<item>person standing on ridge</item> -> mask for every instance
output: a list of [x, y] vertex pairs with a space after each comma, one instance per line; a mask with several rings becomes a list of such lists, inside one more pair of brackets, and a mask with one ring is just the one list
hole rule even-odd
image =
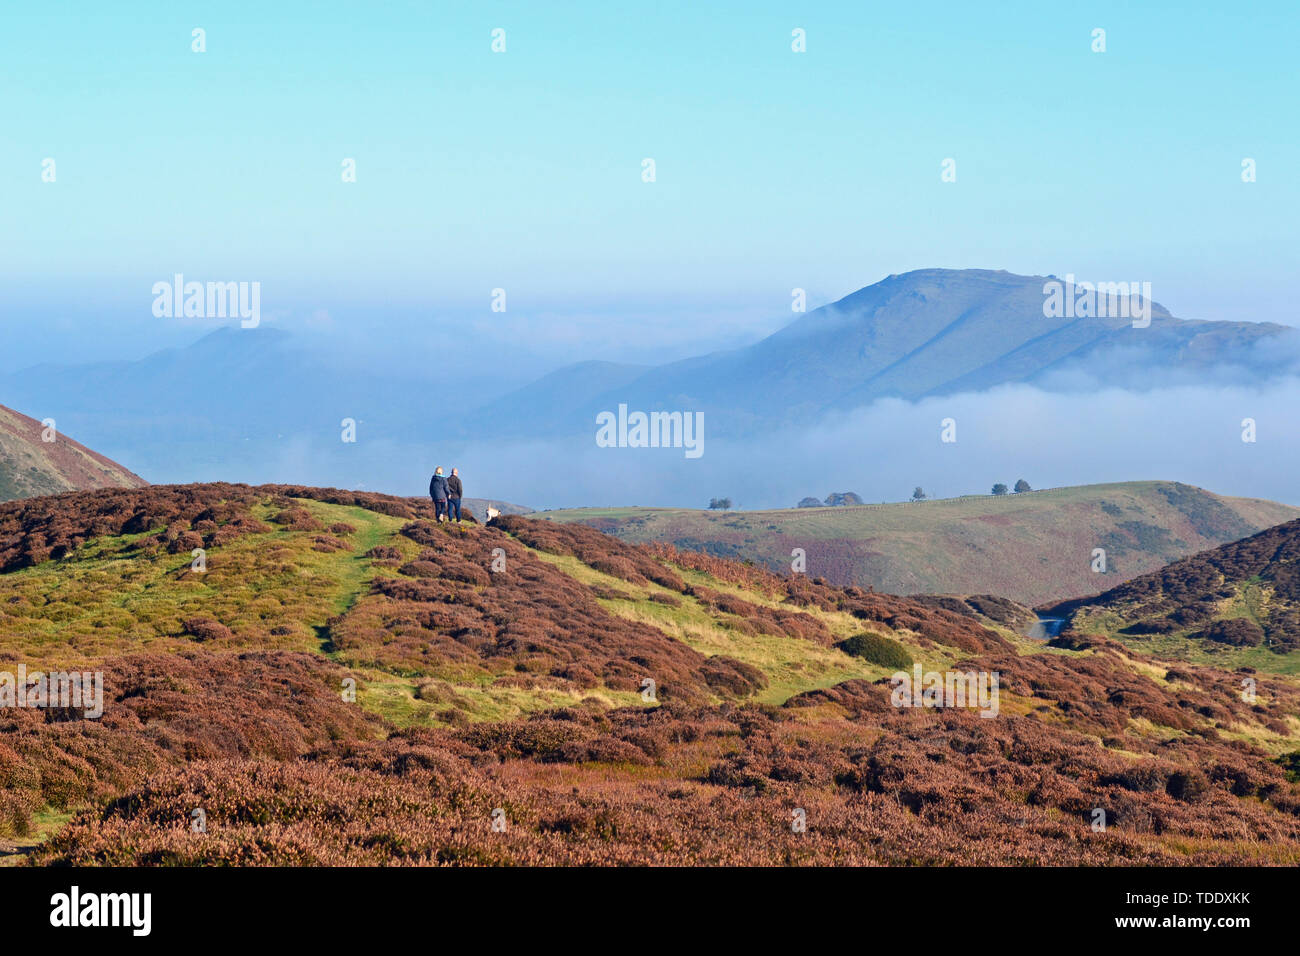
[[452, 467], [450, 476], [447, 480], [448, 492], [449, 520], [453, 515], [456, 523], [461, 523], [461, 501], [463, 493], [463, 486], [456, 467]]
[[437, 466], [431, 480], [429, 492], [435, 507], [436, 520], [441, 523], [445, 519], [448, 508], [448, 497], [449, 491], [447, 478], [444, 476], [442, 466]]

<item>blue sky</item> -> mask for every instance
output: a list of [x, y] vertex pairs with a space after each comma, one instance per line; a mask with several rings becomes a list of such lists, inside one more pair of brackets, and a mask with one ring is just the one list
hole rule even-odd
[[[0, 46], [0, 317], [11, 345], [0, 368], [89, 354], [136, 354], [196, 336], [200, 329], [151, 317], [149, 286], [170, 275], [263, 282], [263, 309], [290, 323], [327, 313], [358, 335], [400, 338], [414, 327], [453, 328], [490, 320], [489, 290], [508, 289], [511, 336], [539, 349], [622, 359], [658, 335], [655, 358], [763, 334], [788, 320], [790, 288], [805, 287], [814, 306], [894, 273], [934, 265], [1152, 281], [1154, 297], [1182, 317], [1268, 319], [1296, 324], [1300, 148], [1294, 118], [1299, 17], [1293, 4], [959, 3], [524, 3], [138, 2], [120, 6], [52, 1], [6, 9]], [[1240, 182], [1241, 158], [1257, 160], [1258, 183]], [[357, 159], [358, 183], [339, 182], [344, 157]], [[207, 53], [190, 52], [192, 28], [207, 30]], [[43, 158], [57, 160], [57, 183], [39, 181]], [[641, 182], [642, 158], [656, 159], [657, 183]], [[790, 51], [793, 28], [807, 30], [807, 53]], [[957, 182], [940, 182], [940, 163], [955, 158]], [[1107, 52], [1090, 51], [1093, 28], [1106, 29]], [[492, 53], [490, 32], [505, 28], [507, 52]]]

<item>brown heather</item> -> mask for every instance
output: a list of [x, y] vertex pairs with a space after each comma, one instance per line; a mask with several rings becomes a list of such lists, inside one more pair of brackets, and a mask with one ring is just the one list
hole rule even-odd
[[[320, 623], [277, 591], [250, 595], [257, 622], [222, 612], [221, 590], [260, 584], [216, 576], [210, 613], [180, 613], [161, 650], [102, 654], [107, 703], [101, 720], [23, 709], [0, 709], [0, 834], [23, 835], [49, 810], [74, 814], [29, 857], [35, 865], [995, 864], [1300, 864], [1300, 790], [1274, 758], [1300, 748], [1300, 689], [1292, 677], [1259, 674], [1257, 703], [1241, 700], [1241, 674], [1141, 655], [1104, 638], [1065, 633], [1058, 648], [1041, 649], [989, 623], [1024, 620], [1026, 609], [998, 599], [920, 600], [848, 589], [667, 548], [629, 545], [585, 527], [506, 517], [489, 527], [436, 525], [428, 501], [290, 486], [196, 485], [65, 495], [0, 506], [0, 633], [38, 613], [75, 621], [105, 613], [67, 577], [89, 544], [111, 538], [100, 574], [159, 560], [158, 600], [187, 587], [189, 535], [201, 536], [214, 568], [275, 546], [287, 578], [338, 572], [337, 606], [320, 608]], [[780, 683], [755, 647], [801, 648], [858, 667], [832, 645], [864, 629], [897, 640], [924, 668], [998, 672], [1001, 713], [989, 720], [970, 710], [893, 707], [887, 672], [822, 685], [811, 679], [776, 706], [752, 701]], [[39, 653], [43, 664], [86, 664], [77, 638], [54, 631], [37, 646], [0, 644], [0, 671]], [[657, 614], [717, 622], [731, 650], [707, 655], [650, 622]], [[533, 712], [509, 720], [475, 718], [483, 697], [527, 701]], [[29, 582], [44, 574], [66, 580], [65, 596], [40, 608]], [[403, 686], [412, 712], [384, 711], [373, 694]], [[657, 683], [656, 701], [633, 704], [647, 675]], [[343, 700], [346, 678], [357, 679], [362, 705]], [[207, 833], [189, 832], [193, 809], [205, 810]], [[794, 810], [806, 811], [807, 833], [791, 831]], [[507, 571], [490, 571], [495, 548], [505, 550]], [[505, 811], [507, 832], [492, 831], [495, 808]], [[1106, 831], [1091, 828], [1094, 809], [1106, 811]], [[113, 624], [128, 649], [129, 625]]]

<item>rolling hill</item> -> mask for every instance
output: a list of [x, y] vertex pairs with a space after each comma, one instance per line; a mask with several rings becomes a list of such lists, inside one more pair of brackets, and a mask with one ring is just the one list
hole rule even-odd
[[139, 487], [146, 484], [145, 480], [57, 431], [48, 432], [54, 440], [49, 442], [42, 440], [46, 430], [42, 423], [4, 406], [0, 406], [0, 502], [74, 490], [115, 487]]
[[[1084, 650], [1046, 647], [999, 623], [1007, 602], [921, 601], [830, 586], [667, 546], [635, 546], [588, 528], [511, 515], [485, 527], [435, 525], [428, 501], [309, 487], [205, 484], [81, 493], [0, 504], [0, 692], [11, 696], [0, 715], [0, 854], [35, 865], [595, 864], [1300, 864], [1300, 688], [1290, 677], [1260, 676], [1258, 702], [1243, 703], [1233, 673], [1145, 656], [1103, 640]], [[76, 669], [103, 675], [102, 715], [74, 706], [13, 705], [20, 665], [31, 688], [37, 672]], [[892, 674], [921, 671], [1000, 681], [978, 710], [954, 698], [937, 707], [891, 692]]]
[[1270, 323], [1183, 320], [1153, 302], [1149, 326], [1135, 329], [1130, 318], [1044, 317], [1044, 284], [1055, 277], [1013, 275], [1005, 271], [926, 269], [892, 276], [808, 313], [756, 344], [651, 368], [587, 362], [561, 369], [465, 418], [470, 430], [489, 428], [496, 434], [560, 434], [587, 431], [597, 413], [627, 403], [631, 409], [704, 411], [713, 436], [754, 435], [794, 424], [812, 423], [888, 396], [906, 399], [984, 390], [1015, 382], [1071, 390], [1103, 382], [1110, 387], [1146, 389], [1155, 381], [1194, 383], [1213, 368], [1221, 380], [1234, 373], [1240, 382], [1256, 382], [1294, 364], [1300, 351], [1300, 337], [1289, 327]]
[[1100, 634], [1151, 653], [1176, 652], [1190, 660], [1212, 662], [1221, 667], [1247, 667], [1300, 674], [1300, 603], [1300, 521], [1290, 521], [1241, 540], [1190, 556], [1152, 573], [1144, 574], [1095, 596], [1061, 603], [1045, 608], [1043, 613], [1062, 618], [1069, 629], [1085, 634]]
[[[1224, 497], [1177, 482], [1149, 481], [1070, 487], [1003, 496], [980, 496], [890, 504], [719, 513], [699, 510], [633, 508], [550, 511], [538, 515], [556, 522], [580, 522], [634, 542], [659, 542], [757, 564], [782, 574], [790, 570], [793, 549], [805, 550], [808, 574], [838, 585], [852, 584], [892, 593], [998, 594], [1030, 606], [1096, 592], [1107, 583], [1131, 578], [1197, 551], [1243, 537], [1300, 515], [1300, 509], [1269, 501]], [[1091, 570], [1095, 548], [1106, 549], [1106, 573]]]

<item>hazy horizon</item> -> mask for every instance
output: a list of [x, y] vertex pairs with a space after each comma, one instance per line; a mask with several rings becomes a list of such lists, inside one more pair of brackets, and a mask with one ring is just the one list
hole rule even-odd
[[[267, 318], [300, 323], [325, 313], [360, 337], [402, 336], [422, 318], [448, 335], [469, 321], [501, 322], [490, 306], [491, 289], [506, 288], [516, 336], [532, 351], [557, 351], [577, 327], [594, 340], [583, 356], [618, 359], [623, 332], [659, 355], [692, 354], [733, 337], [751, 340], [775, 329], [796, 286], [821, 305], [890, 275], [934, 266], [1151, 281], [1156, 299], [1182, 318], [1298, 322], [1297, 162], [1300, 149], [1282, 117], [1298, 91], [1290, 54], [1300, 37], [1282, 2], [1183, 17], [1177, 4], [1096, 4], [1086, 15], [1017, 2], [986, 10], [939, 4], [924, 18], [907, 8], [869, 10], [846, 4], [722, 6], [671, 3], [634, 14], [589, 2], [571, 5], [562, 19], [517, 2], [477, 9], [378, 8], [359, 15], [299, 1], [266, 7], [242, 0], [217, 6], [156, 4], [147, 24], [59, 3], [15, 11], [0, 47], [10, 105], [0, 175], [4, 182], [6, 323], [13, 350], [138, 356], [190, 334], [149, 314], [151, 284], [179, 272], [200, 280], [261, 281]], [[191, 30], [205, 29], [206, 52], [191, 52]], [[807, 52], [791, 52], [792, 29], [805, 30]], [[1257, 181], [1240, 181], [1244, 157], [1257, 163]], [[1106, 29], [1106, 52], [1092, 52], [1094, 28]], [[57, 181], [41, 181], [44, 159], [57, 161]], [[356, 182], [341, 182], [340, 166], [355, 159]], [[655, 182], [642, 182], [643, 159], [656, 160]], [[957, 180], [941, 181], [941, 163], [952, 158]], [[496, 28], [505, 30], [505, 52], [491, 50]]]
[[[286, 480], [421, 493], [434, 460], [460, 458], [472, 492], [540, 507], [591, 503], [698, 504], [720, 494], [764, 508], [845, 489], [879, 500], [921, 485], [947, 495], [1024, 475], [1037, 485], [1161, 476], [1228, 494], [1300, 499], [1291, 487], [1295, 372], [1254, 380], [1252, 367], [1199, 365], [1198, 381], [1163, 366], [1194, 347], [1114, 355], [1116, 375], [1043, 366], [1061, 388], [1025, 385], [910, 401], [864, 402], [794, 433], [775, 429], [744, 440], [714, 437], [700, 461], [595, 448], [584, 417], [561, 440], [498, 438], [490, 420], [468, 437], [452, 426], [476, 407], [577, 361], [655, 366], [754, 344], [800, 317], [791, 298], [802, 294], [809, 312], [895, 274], [940, 267], [1150, 283], [1151, 297], [1182, 319], [1300, 325], [1298, 142], [1285, 117], [1298, 89], [1291, 57], [1300, 31], [1282, 2], [1183, 16], [1179, 4], [1097, 4], [1084, 14], [1027, 3], [865, 9], [851, 4], [665, 5], [635, 12], [582, 1], [558, 16], [519, 2], [453, 10], [404, 5], [361, 11], [300, 1], [275, 6], [239, 0], [223, 5], [146, 3], [152, 16], [137, 22], [69, 3], [12, 11], [0, 51], [10, 104], [1, 164], [5, 349], [0, 355], [0, 399], [28, 415], [57, 417], [70, 435], [154, 480]], [[317, 374], [273, 366], [242, 382], [236, 355], [214, 381], [190, 367], [138, 385], [158, 414], [110, 420], [115, 394], [75, 396], [75, 380], [35, 387], [16, 372], [142, 360], [240, 322], [157, 314], [152, 288], [178, 274], [190, 281], [257, 284], [262, 328], [285, 328]], [[364, 413], [331, 407], [331, 378], [373, 385]], [[1222, 445], [1246, 416], [1261, 422], [1250, 460]], [[962, 425], [962, 452], [934, 445], [938, 420], [954, 413]], [[342, 416], [366, 417], [362, 446], [337, 447]], [[195, 420], [150, 438], [179, 405]], [[691, 408], [689, 388], [657, 396], [664, 407]]]

